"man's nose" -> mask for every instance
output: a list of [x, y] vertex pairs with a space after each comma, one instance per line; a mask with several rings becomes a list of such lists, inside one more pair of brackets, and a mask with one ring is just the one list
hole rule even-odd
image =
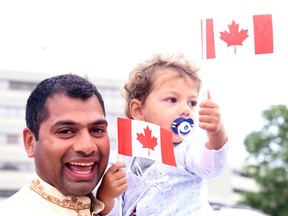
[[82, 133], [77, 140], [74, 145], [74, 151], [77, 152], [81, 152], [85, 154], [85, 155], [89, 155], [97, 150], [97, 146], [95, 140], [90, 134], [89, 132], [84, 132], [86, 133]]

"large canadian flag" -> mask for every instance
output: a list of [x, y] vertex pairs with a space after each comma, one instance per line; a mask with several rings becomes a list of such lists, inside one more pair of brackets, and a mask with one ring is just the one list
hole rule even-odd
[[117, 117], [118, 135], [118, 154], [129, 156], [141, 157], [159, 161], [167, 165], [176, 166], [176, 164], [173, 146], [172, 137], [172, 132], [160, 127], [160, 126], [150, 123], [142, 121], [128, 119]]
[[251, 15], [244, 15], [239, 16], [227, 16], [217, 17], [209, 19], [202, 19], [201, 22], [202, 51], [202, 59], [211, 59], [221, 57], [219, 58], [235, 55], [249, 56], [257, 54], [266, 54], [273, 53], [273, 29], [272, 16], [271, 14]]

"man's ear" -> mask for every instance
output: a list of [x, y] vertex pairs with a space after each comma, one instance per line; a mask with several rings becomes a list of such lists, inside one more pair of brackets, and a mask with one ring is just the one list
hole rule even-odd
[[130, 112], [133, 119], [138, 120], [143, 120], [144, 118], [143, 119], [142, 108], [141, 110], [142, 103], [137, 99], [132, 99], [129, 106]]
[[35, 155], [35, 149], [36, 141], [35, 137], [33, 133], [29, 128], [25, 128], [23, 131], [23, 136], [24, 146], [28, 157], [33, 158]]

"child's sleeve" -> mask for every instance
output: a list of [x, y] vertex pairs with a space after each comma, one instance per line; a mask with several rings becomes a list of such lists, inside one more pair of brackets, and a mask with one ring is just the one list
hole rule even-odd
[[198, 142], [192, 146], [189, 147], [186, 152], [187, 152], [186, 157], [186, 165], [189, 171], [193, 173], [202, 178], [209, 179], [207, 178], [212, 178], [218, 176], [228, 167], [229, 161], [228, 157], [229, 153], [229, 141], [226, 142], [220, 149], [216, 150], [211, 150], [206, 148], [205, 145], [205, 140], [203, 143], [203, 141], [200, 143]]

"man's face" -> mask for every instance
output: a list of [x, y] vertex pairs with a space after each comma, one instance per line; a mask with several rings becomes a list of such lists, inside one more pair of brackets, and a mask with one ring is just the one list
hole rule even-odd
[[47, 183], [54, 186], [65, 195], [78, 196], [86, 195], [94, 189], [104, 172], [108, 163], [110, 144], [107, 129], [107, 123], [101, 106], [96, 96], [94, 96], [85, 101], [78, 99], [68, 97], [64, 95], [56, 95], [49, 99], [46, 103], [50, 117], [41, 123], [39, 131], [39, 139], [34, 146], [34, 155], [29, 155], [35, 159], [36, 173]]

